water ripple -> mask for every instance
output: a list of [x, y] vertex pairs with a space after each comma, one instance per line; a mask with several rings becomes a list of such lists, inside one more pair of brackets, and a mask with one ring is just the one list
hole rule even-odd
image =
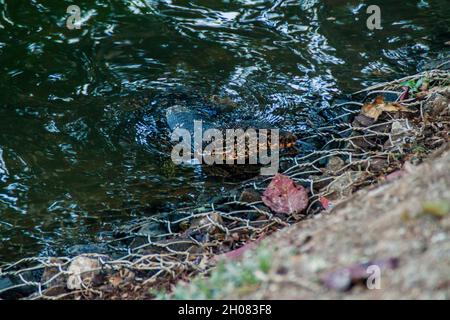
[[[134, 217], [189, 204], [201, 195], [213, 194], [221, 187], [220, 183], [209, 181], [198, 167], [175, 167], [169, 157], [168, 133], [164, 120], [164, 109], [176, 102], [206, 110], [213, 95], [230, 98], [238, 106], [226, 119], [252, 119], [265, 120], [301, 134], [336, 115], [330, 107], [339, 94], [416, 71], [418, 62], [422, 68], [435, 57], [448, 56], [449, 48], [445, 46], [450, 30], [450, 8], [446, 0], [401, 2], [381, 0], [383, 30], [368, 30], [365, 24], [367, 4], [353, 1], [323, 0], [264, 0], [214, 1], [165, 0], [79, 1], [83, 26], [78, 31], [65, 28], [68, 2], [15, 0], [0, 2], [0, 238], [9, 245], [0, 247], [0, 260], [9, 260], [38, 252], [49, 254], [67, 245], [96, 239], [99, 233]], [[142, 206], [145, 210], [128, 210], [118, 214], [114, 209]]]

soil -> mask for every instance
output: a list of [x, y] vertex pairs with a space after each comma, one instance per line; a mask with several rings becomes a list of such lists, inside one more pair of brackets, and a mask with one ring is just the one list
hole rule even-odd
[[[330, 210], [316, 217], [291, 226], [272, 235], [264, 243], [274, 249], [273, 265], [262, 285], [252, 292], [238, 296], [234, 293], [226, 298], [255, 299], [450, 299], [450, 291], [450, 145], [447, 144], [431, 155], [425, 163], [415, 166], [407, 162], [401, 173], [374, 187], [362, 189]], [[350, 288], [340, 288], [336, 283], [348, 281], [342, 275], [342, 271], [355, 269], [359, 264], [370, 261], [381, 261], [381, 288], [369, 290], [363, 280]], [[396, 261], [390, 266], [382, 261]]]

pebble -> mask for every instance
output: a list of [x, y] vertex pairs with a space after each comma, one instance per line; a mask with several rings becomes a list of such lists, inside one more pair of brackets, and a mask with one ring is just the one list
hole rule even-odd
[[81, 255], [73, 259], [68, 269], [69, 276], [67, 280], [67, 288], [70, 290], [77, 290], [82, 288], [84, 283], [87, 285], [93, 282], [95, 282], [95, 278], [101, 274], [102, 265], [101, 260], [108, 260], [108, 256], [102, 255]]
[[256, 190], [249, 188], [250, 189], [245, 189], [241, 194], [239, 200], [241, 202], [248, 203], [252, 203], [261, 201], [261, 196]]

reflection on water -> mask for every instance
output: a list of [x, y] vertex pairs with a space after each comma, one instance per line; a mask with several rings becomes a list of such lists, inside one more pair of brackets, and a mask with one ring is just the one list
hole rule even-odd
[[369, 31], [366, 26], [366, 1], [215, 0], [187, 1], [183, 0], [75, 1], [81, 9], [82, 26], [80, 30], [68, 30], [66, 9], [74, 1], [54, 1], [50, 3], [38, 1], [10, 0], [0, 3], [0, 260], [10, 260], [37, 253], [50, 254], [67, 244], [83, 243], [107, 236], [104, 232], [133, 217], [151, 214], [195, 201], [199, 195], [220, 189], [221, 185], [192, 168], [175, 167], [168, 158], [167, 131], [162, 116], [175, 97], [188, 103], [204, 103], [211, 95], [228, 96], [239, 105], [232, 117], [267, 119], [299, 132], [315, 125], [331, 112], [327, 109], [337, 96], [375, 82], [387, 80], [414, 71], [431, 59], [449, 54], [445, 42], [450, 40], [450, 7], [447, 0], [381, 1], [383, 30]]

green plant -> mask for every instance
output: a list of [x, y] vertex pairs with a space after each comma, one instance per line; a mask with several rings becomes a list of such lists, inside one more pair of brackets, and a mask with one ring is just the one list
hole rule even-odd
[[273, 254], [272, 249], [262, 246], [254, 251], [244, 255], [242, 261], [222, 261], [210, 272], [209, 276], [198, 277], [189, 283], [181, 283], [176, 286], [172, 293], [158, 293], [155, 298], [164, 300], [171, 299], [181, 300], [188, 299], [220, 299], [228, 294], [241, 291], [245, 291], [245, 288], [250, 288], [261, 285], [264, 280], [261, 278], [261, 274], [267, 274], [270, 270], [272, 266], [272, 260]]

